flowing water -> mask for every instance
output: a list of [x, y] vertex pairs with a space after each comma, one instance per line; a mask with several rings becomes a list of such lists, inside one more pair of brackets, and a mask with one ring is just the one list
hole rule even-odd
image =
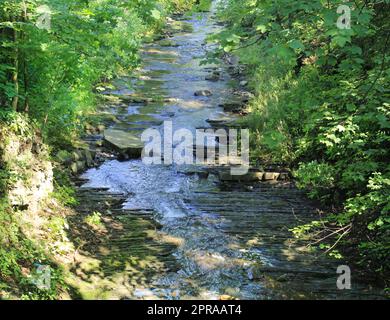
[[[116, 261], [111, 254], [104, 253], [107, 258], [105, 278], [115, 278], [115, 266], [128, 275], [120, 279], [120, 287], [127, 289], [114, 297], [137, 299], [218, 299], [223, 295], [238, 299], [307, 298], [356, 298], [374, 294], [362, 284], [353, 283], [353, 290], [341, 291], [336, 288], [336, 266], [341, 263], [310, 252], [305, 244], [293, 241], [289, 228], [317, 218], [312, 204], [306, 199], [304, 194], [289, 184], [254, 184], [222, 183], [212, 171], [209, 175], [199, 174], [193, 168], [159, 165], [147, 166], [141, 160], [121, 161], [107, 161], [98, 168], [89, 170], [83, 177], [89, 181], [79, 190], [90, 190], [108, 188], [111, 196], [120, 195], [125, 199], [120, 214], [130, 217], [126, 224], [118, 225], [112, 237], [104, 244], [107, 250], [117, 249]], [[213, 19], [213, 12], [197, 14], [186, 21], [194, 27], [193, 32], [175, 34], [172, 40], [175, 45], [168, 47], [156, 43], [145, 46], [142, 54], [144, 63], [138, 79], [122, 79], [118, 85], [120, 89], [110, 94], [125, 94], [135, 92], [144, 97], [161, 97], [170, 102], [135, 103], [111, 108], [121, 122], [114, 127], [138, 134], [150, 126], [160, 128], [162, 120], [172, 120], [174, 128], [192, 129], [208, 127], [207, 119], [224, 111], [218, 105], [231, 97], [235, 82], [222, 67], [200, 64], [208, 47], [204, 44], [207, 35], [215, 33], [220, 28]], [[220, 68], [223, 80], [216, 82], [206, 81], [205, 77], [216, 68]], [[194, 97], [196, 90], [209, 90], [214, 94], [210, 97]], [[128, 264], [139, 264], [140, 275], [132, 277]], [[152, 227], [144, 221], [155, 221], [158, 227]], [[108, 285], [106, 291], [119, 289]], [[93, 248], [89, 254], [97, 256]], [[159, 262], [161, 268], [154, 268]]]

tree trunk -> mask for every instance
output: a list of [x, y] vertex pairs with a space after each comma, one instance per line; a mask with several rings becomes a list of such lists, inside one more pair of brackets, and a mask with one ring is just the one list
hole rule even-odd
[[14, 69], [12, 77], [12, 80], [14, 84], [15, 95], [12, 100], [12, 107], [16, 112], [18, 108], [19, 94], [19, 82], [18, 78], [19, 62], [19, 52], [17, 43], [18, 41], [18, 32], [17, 30], [13, 30], [14, 36], [15, 51], [14, 62]]
[[[24, 112], [28, 114], [29, 108], [29, 96], [28, 98], [29, 91], [28, 93], [29, 87], [29, 79], [28, 75], [27, 58], [27, 51], [23, 50], [23, 71], [24, 91], [24, 96], [25, 94], [24, 101]], [[25, 1], [23, 1], [23, 20], [26, 25], [28, 21], [27, 7]], [[25, 42], [25, 32], [22, 31], [22, 42]]]

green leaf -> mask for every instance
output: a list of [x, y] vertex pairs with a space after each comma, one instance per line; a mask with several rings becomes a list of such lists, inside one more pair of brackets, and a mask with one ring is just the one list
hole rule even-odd
[[340, 47], [344, 47], [346, 44], [346, 43], [350, 42], [350, 38], [348, 38], [344, 36], [336, 35], [338, 36], [333, 37], [332, 39], [332, 43]]
[[158, 9], [154, 9], [152, 10], [151, 11], [151, 16], [156, 20], [160, 20], [162, 16], [160, 11], [156, 10]]
[[260, 31], [261, 33], [265, 33], [267, 31], [267, 27], [264, 25], [259, 25], [257, 26], [256, 27], [256, 31]]
[[289, 47], [296, 50], [304, 50], [305, 48], [305, 47], [300, 40], [293, 40], [289, 43]]

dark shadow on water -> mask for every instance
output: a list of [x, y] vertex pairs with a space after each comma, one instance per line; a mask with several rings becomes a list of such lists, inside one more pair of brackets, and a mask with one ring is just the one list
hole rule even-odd
[[[171, 253], [176, 249], [176, 245], [160, 239], [157, 230], [161, 227], [153, 219], [154, 212], [150, 211], [132, 212], [121, 208], [126, 197], [123, 195], [110, 193], [103, 189], [86, 189], [80, 188], [78, 192], [79, 205], [76, 209], [77, 214], [68, 218], [69, 226], [68, 236], [78, 250], [74, 258], [74, 265], [71, 272], [77, 276], [77, 281], [71, 285], [75, 288], [75, 298], [92, 299], [112, 299], [130, 298], [133, 290], [139, 287], [147, 286], [150, 281], [156, 274], [177, 268], [175, 260]], [[87, 217], [96, 216], [96, 212], [100, 214], [100, 222], [91, 222]]]

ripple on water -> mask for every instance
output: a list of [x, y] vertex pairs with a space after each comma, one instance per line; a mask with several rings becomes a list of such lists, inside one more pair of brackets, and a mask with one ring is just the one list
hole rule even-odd
[[[178, 270], [162, 273], [150, 280], [149, 287], [139, 283], [132, 296], [137, 299], [185, 299], [217, 299], [222, 295], [245, 299], [258, 299], [274, 297], [311, 297], [314, 292], [323, 297], [334, 297], [336, 288], [332, 277], [326, 287], [323, 279], [312, 272], [321, 269], [330, 269], [323, 261], [316, 261], [310, 265], [306, 255], [303, 263], [299, 260], [302, 256], [288, 241], [288, 226], [296, 222], [290, 210], [297, 206], [296, 215], [300, 209], [307, 215], [308, 211], [305, 201], [300, 199], [295, 191], [275, 191], [270, 188], [261, 189], [252, 194], [238, 190], [222, 190], [212, 174], [208, 179], [201, 179], [196, 175], [181, 173], [173, 166], [147, 166], [140, 161], [119, 162], [115, 160], [105, 162], [100, 168], [88, 170], [82, 177], [89, 180], [84, 187], [93, 188], [108, 187], [111, 191], [127, 194], [127, 199], [124, 205], [126, 209], [150, 209], [156, 212], [156, 217], [162, 224], [161, 236], [175, 242], [178, 247], [174, 254], [180, 266]], [[161, 105], [161, 112], [174, 112], [173, 127], [193, 129], [207, 126], [206, 120], [214, 113], [222, 109], [217, 107], [221, 100], [226, 98], [229, 90], [228, 77], [223, 81], [210, 83], [204, 80], [206, 73], [205, 66], [200, 66], [201, 57], [205, 52], [204, 42], [207, 34], [215, 32], [217, 27], [213, 26], [208, 14], [201, 14], [189, 21], [194, 27], [193, 34], [179, 34], [173, 39], [179, 46], [174, 48], [162, 48], [154, 45], [147, 47], [154, 53], [148, 55], [147, 63], [141, 72], [145, 80], [138, 89], [144, 93], [163, 92], [176, 99], [177, 103], [171, 106]], [[143, 115], [157, 112], [160, 106], [150, 105], [135, 109], [125, 107], [122, 111], [130, 120], [134, 120], [133, 110]], [[208, 89], [214, 93], [211, 98], [195, 98], [194, 91]], [[131, 124], [124, 124], [130, 128]]]
[[140, 161], [120, 162], [115, 160], [106, 162], [99, 168], [88, 171], [83, 177], [89, 180], [85, 187], [105, 187], [114, 192], [122, 192], [129, 195], [124, 207], [127, 209], [152, 209], [157, 211], [164, 218], [180, 217], [186, 214], [186, 209], [183, 200], [183, 196], [189, 194], [190, 178], [183, 175], [177, 175], [171, 167], [162, 165], [160, 166], [147, 166]]

